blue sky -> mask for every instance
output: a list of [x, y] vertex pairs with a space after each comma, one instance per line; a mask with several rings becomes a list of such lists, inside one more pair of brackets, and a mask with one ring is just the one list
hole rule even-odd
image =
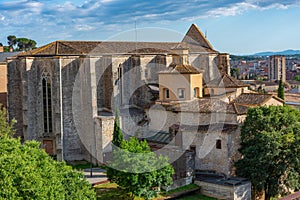
[[300, 25], [299, 21], [300, 9], [300, 0], [283, 0], [279, 2], [272, 0], [156, 0], [147, 1], [137, 0], [77, 0], [73, 1], [55, 0], [15, 0], [9, 1], [0, 0], [0, 42], [7, 44], [6, 36], [13, 34], [19, 37], [25, 37], [36, 40], [39, 46], [49, 43], [55, 40], [117, 40], [135, 38], [134, 24], [136, 21], [138, 40], [175, 40], [180, 41], [192, 23], [196, 23], [202, 31], [207, 33], [207, 37], [216, 50], [233, 54], [249, 54], [264, 51], [277, 51], [289, 49], [300, 49]]

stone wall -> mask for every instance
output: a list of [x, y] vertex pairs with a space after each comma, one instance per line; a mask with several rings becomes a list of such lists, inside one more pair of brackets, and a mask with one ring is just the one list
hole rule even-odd
[[24, 140], [23, 127], [23, 112], [22, 114], [23, 109], [22, 102], [23, 98], [21, 94], [22, 94], [22, 74], [25, 62], [25, 60], [20, 59], [17, 59], [13, 60], [8, 60], [8, 68], [7, 66], [8, 74], [7, 78], [8, 84], [8, 88], [7, 86], [8, 94], [8, 112], [10, 122], [11, 120], [15, 119], [17, 122], [14, 127], [16, 132], [16, 137], [21, 137], [22, 140]]
[[[196, 147], [195, 165], [195, 169], [198, 170], [208, 171], [212, 170], [218, 173], [221, 173], [227, 176], [235, 175], [234, 162], [241, 157], [238, 152], [240, 141], [239, 128], [235, 129], [235, 128], [227, 131], [221, 130], [217, 131], [212, 128], [214, 130], [200, 131], [195, 130], [191, 131], [183, 130], [181, 134], [182, 134], [183, 148], [188, 149], [192, 146]], [[216, 148], [216, 143], [217, 139], [221, 141], [221, 148]]]
[[157, 104], [146, 110], [147, 115], [150, 119], [150, 123], [149, 125], [150, 129], [157, 130], [169, 131], [169, 127], [175, 124], [189, 125], [193, 126], [204, 125], [219, 123], [236, 124], [238, 123], [236, 114], [224, 113], [200, 113], [196, 111], [194, 112], [178, 112], [166, 111], [166, 109], [162, 106], [159, 104]]
[[[64, 159], [70, 161], [74, 160], [78, 160], [89, 159], [89, 153], [88, 155], [89, 147], [87, 144], [92, 143], [93, 139], [94, 125], [93, 123], [92, 108], [90, 73], [89, 60], [84, 60], [83, 58], [75, 57], [67, 57], [65, 58], [61, 58], [62, 78], [62, 97], [63, 133], [63, 149]], [[57, 85], [56, 90], [60, 87]]]
[[215, 183], [206, 182], [202, 181], [195, 181], [194, 183], [200, 186], [201, 188], [201, 193], [205, 195], [219, 199], [230, 200], [250, 200], [251, 198], [251, 184], [252, 183], [248, 182], [244, 184], [235, 186], [231, 185], [223, 185]]

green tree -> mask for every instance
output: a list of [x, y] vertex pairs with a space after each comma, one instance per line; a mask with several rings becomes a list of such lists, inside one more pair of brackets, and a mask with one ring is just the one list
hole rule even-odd
[[230, 72], [232, 77], [238, 78], [239, 74], [239, 69], [237, 68], [231, 68]]
[[123, 141], [120, 149], [115, 149], [113, 152], [113, 159], [109, 163], [109, 167], [107, 171], [107, 175], [110, 181], [117, 183], [120, 187], [127, 192], [132, 194], [132, 199], [135, 196], [143, 197], [147, 199], [150, 199], [156, 196], [158, 191], [160, 190], [161, 186], [167, 186], [172, 184], [172, 179], [171, 175], [175, 172], [171, 165], [167, 162], [169, 158], [161, 156], [157, 156], [151, 151], [149, 146], [146, 141], [140, 141], [132, 136], [129, 141]]
[[82, 199], [96, 199], [94, 190], [84, 177], [83, 173], [74, 170], [63, 162], [57, 162], [47, 155], [45, 151], [40, 149], [40, 143], [33, 141], [27, 141], [23, 144], [21, 144], [19, 139], [13, 138], [9, 135], [12, 135], [12, 125], [6, 122], [5, 113], [1, 109], [0, 114], [0, 165], [0, 200], [9, 199], [19, 200], [28, 199], [54, 200], [61, 199], [67, 200]]
[[34, 49], [36, 46], [36, 41], [26, 38], [17, 38], [16, 40], [18, 47], [19, 50], [21, 51], [25, 51]]
[[123, 141], [123, 136], [122, 131], [120, 127], [120, 121], [119, 112], [117, 108], [116, 111], [114, 123], [114, 128], [113, 135], [112, 144], [113, 144], [118, 147], [121, 147], [121, 145]]
[[16, 38], [17, 39], [15, 35], [9, 35], [7, 38], [9, 47], [12, 48], [17, 44]]
[[297, 74], [294, 78], [294, 80], [298, 81], [299, 83], [300, 81], [300, 76], [298, 75]]
[[12, 136], [14, 132], [13, 130], [13, 126], [15, 122], [15, 120], [11, 120], [13, 121], [10, 123], [8, 123], [7, 112], [5, 108], [0, 104], [0, 140], [1, 138], [1, 137], [6, 136]]
[[241, 147], [239, 150], [243, 158], [236, 162], [237, 171], [237, 175], [248, 178], [252, 183], [255, 190], [260, 192], [265, 191], [265, 199], [267, 200], [280, 194], [284, 194], [288, 193], [287, 189], [299, 189], [300, 185], [300, 164], [299, 160], [300, 156], [300, 113], [298, 110], [285, 106], [271, 106], [269, 107], [264, 107], [250, 108], [248, 111], [247, 117], [241, 129]]
[[281, 79], [280, 79], [279, 83], [278, 92], [277, 96], [282, 99], [284, 100], [284, 85]]

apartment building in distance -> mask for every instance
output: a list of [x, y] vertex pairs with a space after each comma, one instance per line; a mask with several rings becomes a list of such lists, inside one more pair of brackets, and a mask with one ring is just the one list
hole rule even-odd
[[269, 57], [269, 79], [270, 81], [274, 81], [282, 79], [283, 82], [286, 82], [286, 60], [285, 56], [278, 55], [274, 55]]

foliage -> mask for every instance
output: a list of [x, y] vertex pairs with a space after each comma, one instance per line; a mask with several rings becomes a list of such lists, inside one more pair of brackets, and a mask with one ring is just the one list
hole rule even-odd
[[57, 162], [47, 155], [45, 151], [40, 149], [40, 143], [33, 141], [27, 141], [23, 144], [21, 144], [20, 139], [11, 138], [11, 126], [2, 118], [5, 116], [1, 110], [0, 115], [0, 131], [1, 135], [0, 140], [0, 199], [12, 199], [16, 200], [29, 199], [39, 199], [43, 200], [54, 199], [52, 200], [61, 199], [67, 200], [80, 199], [95, 199], [95, 193], [90, 184], [86, 180], [81, 172], [73, 171], [71, 167], [66, 165], [64, 162]]
[[278, 90], [278, 95], [276, 95], [280, 98], [284, 100], [284, 85], [281, 79], [280, 78]]
[[31, 50], [35, 48], [36, 48], [36, 43], [37, 45], [36, 41], [32, 40], [33, 39], [23, 38], [18, 38], [14, 35], [9, 35], [7, 38], [9, 47], [12, 48], [17, 45], [18, 46], [18, 50], [21, 51], [26, 51]]
[[16, 36], [14, 35], [9, 35], [7, 38], [9, 47], [13, 48], [13, 46], [15, 46], [17, 42], [16, 40]]
[[267, 58], [260, 56], [242, 56], [230, 55], [231, 60], [234, 61], [248, 61], [263, 60]]
[[132, 136], [129, 141], [123, 141], [120, 149], [115, 149], [113, 152], [113, 160], [109, 162], [109, 167], [107, 171], [107, 175], [110, 181], [116, 183], [123, 189], [127, 192], [139, 197], [143, 197], [149, 199], [155, 197], [161, 186], [167, 186], [172, 183], [172, 179], [171, 175], [174, 173], [174, 169], [172, 167], [167, 161], [167, 157], [159, 156], [157, 157], [150, 149], [146, 141], [140, 141]]
[[253, 187], [258, 191], [265, 191], [266, 199], [277, 196], [279, 194], [284, 194], [288, 192], [287, 189], [298, 189], [300, 186], [300, 174], [299, 176], [300, 164], [299, 160], [300, 154], [300, 113], [298, 110], [285, 106], [272, 106], [268, 107], [249, 108], [247, 116], [241, 130], [241, 147], [239, 150], [242, 155], [242, 159], [236, 162], [237, 172], [239, 176], [245, 177], [251, 180]]
[[[73, 169], [80, 170], [86, 169], [91, 167], [91, 163], [88, 163], [88, 162], [84, 164], [69, 164]], [[93, 164], [92, 163], [92, 167], [99, 167], [97, 165]]]
[[13, 127], [13, 126], [15, 122], [15, 120], [11, 120], [13, 121], [10, 123], [8, 123], [7, 118], [7, 112], [5, 108], [0, 104], [0, 140], [1, 138], [1, 137], [6, 136], [12, 136], [14, 134]]
[[234, 78], [238, 78], [239, 74], [239, 69], [237, 68], [231, 68], [230, 70], [231, 76], [236, 77]]
[[267, 94], [266, 90], [261, 86], [263, 85], [260, 85], [257, 90], [258, 93], [263, 94]]
[[297, 74], [294, 78], [294, 80], [298, 81], [299, 83], [300, 81], [300, 76], [298, 75]]
[[112, 144], [116, 145], [114, 146], [120, 147], [123, 141], [123, 136], [120, 126], [120, 121], [118, 108], [116, 111], [114, 124], [114, 128], [113, 135]]
[[16, 39], [18, 47], [20, 51], [24, 51], [31, 50], [35, 48], [37, 43], [36, 42], [36, 41], [26, 38], [18, 38]]

